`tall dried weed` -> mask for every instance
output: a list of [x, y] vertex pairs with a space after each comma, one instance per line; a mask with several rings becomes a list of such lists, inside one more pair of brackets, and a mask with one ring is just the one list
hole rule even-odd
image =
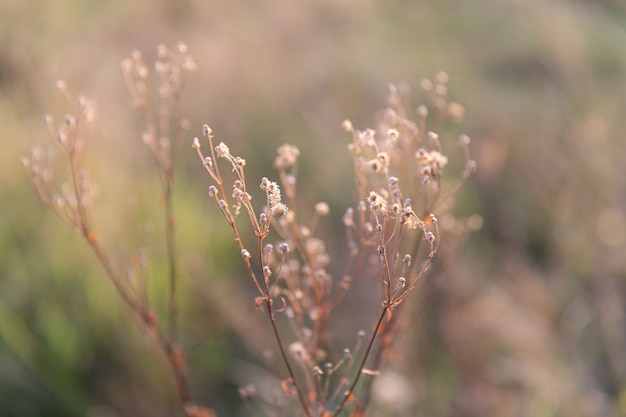
[[[358, 129], [347, 119], [341, 126], [350, 138], [348, 149], [352, 156], [357, 200], [354, 206], [341, 210], [346, 240], [345, 256], [332, 256], [324, 239], [316, 234], [318, 221], [336, 211], [321, 199], [312, 209], [313, 217], [306, 222], [297, 203], [299, 148], [288, 143], [279, 147], [274, 163], [277, 180], [269, 176], [254, 180], [246, 177], [246, 161], [223, 142], [217, 142], [209, 125], [202, 127], [203, 139], [194, 138], [193, 145], [209, 177], [208, 195], [231, 229], [238, 251], [256, 293], [250, 307], [262, 310], [270, 324], [282, 366], [272, 371], [280, 376], [275, 388], [283, 393], [264, 398], [255, 385], [244, 385], [239, 393], [251, 416], [277, 415], [338, 416], [345, 410], [351, 416], [365, 416], [372, 394], [371, 380], [375, 378], [390, 346], [403, 303], [433, 265], [441, 240], [447, 238], [437, 218], [450, 212], [454, 196], [476, 166], [469, 153], [469, 137], [462, 134], [456, 142], [463, 166], [450, 166], [448, 139], [437, 134], [448, 121], [461, 121], [464, 107], [447, 99], [448, 74], [441, 72], [432, 80], [422, 80], [421, 87], [428, 101], [412, 112], [407, 86], [389, 85], [386, 106], [375, 129]], [[57, 82], [57, 89], [66, 97], [70, 110], [58, 128], [50, 115], [45, 120], [52, 137], [68, 161], [70, 178], [54, 193], [54, 172], [46, 163], [46, 151], [37, 148], [22, 160], [41, 198], [84, 237], [141, 330], [150, 335], [169, 365], [184, 411], [188, 417], [216, 415], [211, 409], [197, 405], [192, 395], [184, 352], [179, 341], [177, 291], [178, 273], [173, 198], [175, 159], [190, 126], [180, 113], [181, 94], [196, 65], [182, 42], [172, 50], [159, 45], [154, 69], [159, 80], [155, 109], [152, 104], [148, 80], [151, 72], [138, 51], [120, 65], [136, 109], [143, 115], [145, 126], [142, 139], [154, 158], [162, 191], [169, 280], [167, 311], [164, 324], [146, 293], [147, 258], [137, 249], [141, 262], [120, 269], [103, 246], [91, 222], [95, 191], [83, 163], [89, 128], [96, 115], [93, 101], [72, 96], [64, 82]], [[358, 281], [367, 283], [378, 300], [367, 307], [376, 317], [370, 329], [356, 331], [351, 346], [338, 346], [331, 330], [332, 314]], [[127, 280], [125, 272], [132, 269], [139, 279]], [[263, 201], [252, 202], [259, 186]], [[340, 278], [332, 274], [342, 269]]]

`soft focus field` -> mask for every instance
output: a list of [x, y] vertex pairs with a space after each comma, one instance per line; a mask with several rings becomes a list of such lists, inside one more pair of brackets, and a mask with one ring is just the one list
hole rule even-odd
[[[348, 117], [359, 130], [375, 126], [377, 110], [383, 106], [388, 82], [407, 81], [415, 106], [421, 102], [420, 81], [443, 69], [450, 74], [450, 97], [466, 106], [461, 130], [470, 136], [478, 170], [458, 196], [455, 214], [463, 218], [479, 213], [483, 227], [441, 254], [434, 272], [413, 295], [410, 314], [392, 356], [381, 374], [372, 416], [546, 417], [551, 416], [626, 416], [626, 6], [619, 0], [498, 0], [382, 1], [366, 0], [242, 1], [4, 1], [0, 2], [0, 117], [2, 148], [0, 155], [0, 416], [170, 416], [182, 413], [168, 373], [149, 348], [82, 239], [41, 203], [18, 159], [33, 147], [52, 145], [41, 117], [48, 112], [61, 119], [66, 106], [53, 87], [55, 79], [65, 79], [72, 92], [97, 99], [99, 118], [87, 159], [99, 191], [97, 225], [116, 258], [128, 257], [134, 231], [148, 231], [141, 238], [152, 244], [154, 262], [150, 290], [157, 301], [166, 288], [161, 259], [159, 192], [151, 161], [141, 142], [141, 118], [133, 111], [118, 65], [136, 48], [152, 63], [156, 45], [185, 41], [199, 66], [183, 99], [184, 114], [193, 124], [179, 155], [176, 196], [181, 274], [181, 328], [197, 402], [214, 408], [222, 416], [245, 416], [236, 388], [257, 378], [262, 349], [274, 346], [267, 323], [254, 309], [252, 290], [231, 235], [207, 196], [207, 177], [190, 144], [205, 122], [248, 163], [250, 177], [274, 176], [272, 165], [276, 147], [288, 141], [302, 150], [301, 195], [305, 203], [328, 202], [332, 211], [322, 228], [338, 255], [345, 249], [341, 215], [352, 202], [353, 167], [346, 146], [351, 139], [339, 126]], [[368, 321], [352, 323], [339, 317], [337, 326], [351, 335]], [[138, 202], [134, 213], [126, 206], [130, 195]], [[341, 310], [347, 315], [360, 307], [348, 305]]]

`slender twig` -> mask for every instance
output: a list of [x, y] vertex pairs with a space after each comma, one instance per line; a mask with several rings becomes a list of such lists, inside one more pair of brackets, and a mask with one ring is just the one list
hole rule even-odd
[[[309, 407], [305, 398], [296, 379], [296, 377], [283, 345], [282, 339], [278, 330], [273, 309], [273, 303], [269, 289], [268, 283], [266, 279], [262, 280], [264, 284], [265, 296], [264, 302], [266, 309], [265, 309], [271, 324], [275, 340], [277, 342], [282, 359], [286, 366], [290, 378], [297, 393], [298, 398], [307, 417], [311, 417]], [[262, 261], [263, 246], [263, 241], [260, 237], [258, 240], [258, 249]]]
[[358, 383], [366, 362], [372, 349], [374, 342], [376, 339], [380, 328], [383, 321], [389, 310], [389, 305], [385, 305], [382, 310], [377, 322], [376, 326], [370, 339], [367, 347], [363, 357], [358, 368], [357, 372], [351, 385], [344, 395], [343, 399], [337, 408], [332, 417], [337, 417], [346, 405], [350, 399], [357, 384]]

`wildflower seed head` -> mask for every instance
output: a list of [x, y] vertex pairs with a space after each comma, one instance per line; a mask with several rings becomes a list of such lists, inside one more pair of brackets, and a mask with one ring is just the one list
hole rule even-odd
[[293, 343], [289, 345], [289, 351], [292, 356], [296, 361], [300, 362], [304, 362], [307, 356], [306, 351], [304, 347], [301, 342], [293, 342]]
[[236, 157], [234, 162], [236, 166], [240, 168], [244, 167], [246, 163], [244, 159], [240, 157]]
[[[361, 329], [357, 333], [357, 340], [362, 341], [365, 336], [365, 331]], [[345, 350], [344, 351], [345, 353]]]
[[49, 126], [53, 125], [54, 121], [53, 117], [49, 114], [45, 114], [43, 117], [44, 123]]
[[406, 254], [403, 259], [403, 261], [408, 267], [409, 265], [410, 267], [412, 259], [411, 256], [412, 255]]
[[461, 134], [459, 138], [459, 143], [464, 146], [466, 146], [470, 144], [470, 140], [471, 141], [469, 136], [465, 134]]
[[62, 144], [68, 143], [67, 142], [67, 136], [63, 131], [62, 133], [61, 131], [57, 133], [57, 137], [56, 137], [58, 142]]
[[259, 216], [259, 222], [263, 225], [265, 225], [267, 222], [267, 214], [265, 212], [261, 212]]
[[395, 187], [398, 185], [399, 179], [396, 177], [393, 176], [389, 177], [389, 182], [390, 186]]
[[244, 249], [242, 249], [241, 252], [241, 256], [245, 259], [249, 259], [251, 256], [248, 250]]
[[30, 156], [34, 162], [41, 161], [44, 157], [44, 150], [40, 147], [35, 146], [31, 148], [30, 152]]
[[263, 177], [261, 184], [261, 188], [265, 190], [267, 195], [268, 204], [272, 215], [279, 218], [283, 216], [287, 213], [288, 209], [286, 205], [281, 202], [281, 195], [280, 188], [276, 182], [270, 181]]
[[354, 210], [352, 208], [348, 208], [345, 213], [342, 219], [345, 226], [350, 228], [355, 226], [353, 215]]
[[188, 72], [192, 72], [196, 71], [198, 67], [195, 61], [191, 57], [187, 56], [182, 60], [181, 65], [181, 69], [184, 71]]
[[243, 386], [238, 388], [238, 393], [241, 399], [244, 400], [248, 398], [249, 396], [247, 386]]
[[420, 118], [425, 119], [428, 115], [428, 108], [424, 105], [420, 105], [417, 109], [417, 114]]
[[323, 216], [328, 214], [329, 212], [329, 207], [327, 203], [323, 202], [318, 202], [315, 206], [315, 210], [318, 215]]
[[167, 57], [169, 51], [168, 47], [164, 44], [159, 44], [157, 47], [157, 56], [162, 59]]
[[74, 116], [70, 114], [66, 114], [64, 118], [64, 122], [66, 126], [71, 128], [75, 127], [76, 123], [76, 120]]
[[431, 177], [435, 177], [441, 174], [444, 167], [448, 164], [448, 159], [446, 156], [435, 150], [428, 152], [424, 148], [420, 148], [415, 155], [419, 165], [419, 171], [422, 175]]
[[472, 214], [467, 220], [467, 224], [470, 230], [478, 230], [482, 228], [484, 221], [482, 217], [478, 214]]
[[182, 42], [178, 42], [175, 47], [176, 51], [180, 54], [184, 54], [183, 55], [188, 53], [188, 47], [186, 43]]
[[214, 166], [213, 165], [211, 157], [207, 156], [208, 157], [205, 157], [203, 162], [204, 166], [210, 167]]
[[353, 126], [350, 120], [347, 119], [342, 122], [341, 127], [347, 132], [352, 132], [353, 130]]
[[225, 200], [221, 199], [219, 201], [219, 205], [221, 209], [225, 209], [227, 206], [227, 204]]
[[428, 139], [432, 141], [434, 141], [438, 140], [438, 134], [432, 131], [429, 131], [427, 134]]
[[397, 129], [389, 129], [387, 133], [389, 141], [395, 142], [398, 139], [399, 135], [399, 133]]
[[229, 147], [223, 142], [219, 142], [221, 143], [215, 147], [215, 150], [217, 157], [226, 157], [231, 154], [230, 153]]
[[194, 137], [192, 147], [195, 149], [199, 149], [201, 146], [198, 138], [196, 137]]
[[84, 102], [79, 102], [81, 109], [81, 113], [85, 120], [90, 123], [96, 120], [97, 114], [97, 108], [95, 100], [87, 100], [86, 98]]
[[431, 213], [429, 216], [431, 221], [433, 221], [431, 222], [435, 224], [439, 221], [438, 220], [434, 213]]
[[432, 91], [434, 86], [433, 82], [429, 79], [426, 79], [426, 78], [422, 80], [420, 84], [421, 88], [426, 92], [428, 92]]
[[377, 159], [373, 159], [367, 162], [368, 165], [370, 170], [370, 172], [375, 173], [380, 172], [383, 168], [384, 165]]
[[206, 124], [204, 124], [202, 129], [204, 137], [205, 136], [207, 136], [207, 137], [212, 135], [212, 129]]
[[209, 194], [210, 197], [214, 197], [216, 196], [218, 192], [217, 188], [213, 185], [211, 185], [208, 190]]
[[266, 254], [270, 254], [273, 253], [274, 249], [274, 246], [270, 243], [269, 243], [264, 246], [263, 250]]
[[303, 336], [307, 339], [311, 339], [313, 335], [313, 331], [309, 328], [308, 327], [304, 327], [301, 329]]
[[303, 237], [307, 238], [310, 237], [311, 233], [311, 229], [304, 225], [301, 225], [299, 228], [300, 233]]
[[[352, 358], [352, 354], [349, 348], [344, 348], [343, 353], [343, 358], [346, 360], [348, 360]], [[364, 333], [363, 331], [363, 335], [364, 337]]]
[[324, 374], [324, 373], [320, 367], [318, 366], [314, 366], [312, 369], [313, 374], [320, 376]]
[[376, 134], [376, 131], [370, 128], [368, 128], [363, 132], [364, 138], [369, 146], [376, 146], [375, 138]]
[[165, 74], [169, 71], [169, 67], [167, 63], [163, 62], [164, 61], [157, 60], [154, 65], [155, 69], [156, 72], [160, 74]]
[[264, 265], [262, 271], [263, 269], [263, 276], [267, 278], [271, 276], [272, 273], [270, 267], [266, 265]]
[[149, 73], [148, 68], [143, 65], [143, 63], [138, 63], [135, 68], [136, 77], [141, 80], [145, 80], [148, 76]]
[[465, 109], [461, 104], [454, 102], [452, 102], [448, 104], [448, 112], [453, 120], [456, 122], [460, 122], [463, 120], [465, 113]]
[[296, 163], [300, 153], [299, 149], [295, 145], [284, 144], [278, 148], [277, 152], [278, 154], [275, 160], [274, 165], [277, 169], [281, 169], [286, 168], [292, 166]]
[[400, 277], [398, 280], [398, 285], [402, 287], [404, 287], [406, 282], [406, 278], [404, 277]]
[[273, 216], [279, 218], [283, 216], [287, 213], [288, 209], [286, 205], [281, 203], [272, 207], [271, 210]]
[[39, 177], [37, 176], [41, 175], [41, 167], [38, 165], [33, 165], [31, 168], [31, 175], [35, 176], [33, 177]]
[[477, 170], [477, 162], [474, 160], [469, 160], [468, 163], [468, 168], [469, 172], [476, 172]]
[[435, 241], [435, 237], [433, 233], [431, 232], [427, 232], [426, 235], [426, 240], [430, 241], [428, 242], [433, 242]]
[[60, 91], [63, 92], [67, 90], [67, 86], [65, 81], [61, 80], [57, 80], [55, 83], [55, 88]]
[[120, 68], [123, 73], [129, 73], [132, 69], [134, 65], [132, 60], [130, 59], [124, 59], [120, 64]]
[[285, 242], [284, 242], [279, 245], [279, 250], [284, 254], [288, 252], [289, 251], [289, 247], [287, 243]]
[[376, 211], [380, 211], [384, 212], [386, 208], [387, 202], [381, 195], [373, 191], [371, 191], [368, 197], [368, 199], [369, 205], [371, 210]]

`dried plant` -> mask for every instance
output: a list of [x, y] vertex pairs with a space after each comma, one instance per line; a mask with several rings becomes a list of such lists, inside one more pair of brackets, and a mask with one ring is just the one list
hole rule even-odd
[[[375, 376], [383, 353], [389, 344], [399, 308], [431, 266], [439, 244], [440, 230], [435, 213], [458, 188], [475, 168], [475, 162], [469, 158], [469, 137], [462, 135], [459, 141], [464, 154], [465, 166], [456, 184], [445, 190], [442, 174], [448, 162], [437, 134], [426, 129], [429, 109], [424, 104], [417, 109], [418, 121], [412, 121], [404, 104], [408, 91], [401, 94], [397, 86], [391, 85], [382, 122], [378, 129], [356, 130], [347, 119], [342, 127], [353, 136], [349, 148], [353, 156], [358, 200], [356, 208], [348, 208], [343, 216], [348, 248], [344, 276], [336, 283], [328, 270], [331, 260], [324, 241], [312, 233], [319, 217], [330, 213], [325, 201], [315, 204], [313, 219], [307, 225], [300, 222], [296, 203], [298, 147], [288, 144], [280, 146], [274, 163], [281, 185], [264, 177], [259, 184], [265, 195], [261, 206], [255, 208], [245, 174], [245, 159], [232, 153], [224, 142], [215, 145], [212, 131], [206, 124], [202, 132], [209, 142], [210, 154], [203, 154], [200, 140], [195, 137], [193, 145], [212, 181], [208, 191], [232, 231], [256, 293], [255, 306], [264, 310], [270, 322], [287, 375], [281, 385], [284, 393], [296, 397], [305, 416], [337, 417], [348, 405], [354, 405], [354, 415], [362, 415], [369, 400], [369, 384], [360, 401], [354, 393], [362, 376]], [[368, 280], [377, 285], [380, 297], [377, 320], [370, 334], [359, 330], [355, 349], [344, 348], [342, 352], [331, 352], [327, 325], [332, 313], [357, 279]], [[439, 73], [435, 82], [427, 80], [421, 85], [430, 96], [438, 124], [449, 118], [461, 119], [463, 110], [460, 105], [448, 102], [446, 90], [447, 74]], [[253, 415], [261, 415], [262, 401], [255, 401], [257, 390], [247, 387], [241, 393]], [[252, 248], [245, 247], [238, 222], [240, 217], [251, 225], [256, 240]], [[290, 335], [281, 334], [277, 322], [279, 314], [283, 316], [292, 330]], [[219, 160], [224, 160], [228, 170], [219, 170]], [[378, 257], [375, 266], [370, 263], [371, 255]], [[381, 345], [374, 354], [374, 345], [378, 339]], [[283, 202], [281, 187], [288, 203]]]
[[[439, 72], [434, 80], [424, 80], [421, 85], [429, 104], [418, 106], [415, 121], [410, 115], [409, 92], [407, 87], [390, 85], [387, 104], [376, 129], [357, 130], [347, 119], [341, 126], [352, 137], [348, 149], [353, 158], [357, 203], [342, 214], [346, 238], [346, 256], [332, 258], [327, 249], [327, 242], [315, 234], [318, 221], [332, 210], [323, 200], [315, 205], [313, 219], [303, 223], [297, 203], [299, 148], [288, 144], [279, 147], [274, 164], [279, 181], [267, 179], [250, 182], [245, 173], [246, 161], [222, 142], [215, 144], [212, 130], [206, 124], [202, 129], [210, 149], [205, 153], [198, 138], [192, 142], [212, 182], [207, 192], [230, 227], [256, 294], [253, 305], [267, 316], [283, 364], [280, 390], [292, 401], [262, 398], [252, 384], [241, 388], [239, 392], [251, 416], [280, 414], [279, 408], [291, 415], [337, 417], [346, 409], [353, 416], [364, 416], [371, 397], [371, 383], [391, 342], [402, 304], [431, 267], [442, 237], [437, 214], [449, 212], [452, 197], [476, 166], [469, 156], [469, 137], [462, 135], [458, 141], [465, 165], [458, 174], [449, 176], [447, 149], [437, 133], [448, 119], [461, 120], [464, 108], [447, 97], [448, 75]], [[215, 412], [195, 404], [188, 381], [185, 360], [179, 341], [177, 323], [177, 261], [173, 199], [175, 157], [189, 124], [180, 115], [180, 98], [189, 73], [196, 69], [184, 43], [172, 50], [160, 45], [155, 69], [159, 79], [157, 112], [150, 105], [148, 78], [150, 72], [138, 51], [122, 63], [122, 71], [135, 106], [145, 119], [143, 139], [154, 158], [161, 185], [165, 226], [165, 242], [169, 272], [169, 287], [166, 326], [161, 323], [145, 289], [147, 257], [134, 268], [139, 279], [130, 281], [108, 255], [92, 225], [93, 187], [82, 164], [88, 129], [94, 118], [93, 103], [85, 98], [73, 98], [62, 81], [56, 86], [67, 98], [72, 110], [57, 130], [51, 117], [45, 119], [53, 137], [69, 163], [70, 181], [61, 185], [60, 194], [52, 194], [53, 171], [45, 165], [45, 152], [37, 148], [22, 161], [43, 201], [51, 205], [63, 219], [83, 235], [141, 329], [151, 336], [170, 366], [179, 396], [188, 416], [212, 416]], [[376, 290], [379, 299], [369, 307], [377, 314], [370, 331], [358, 330], [352, 347], [335, 348], [329, 324], [337, 307], [359, 279]], [[264, 200], [258, 205], [253, 204], [252, 197], [259, 186]], [[340, 279], [334, 279], [330, 269], [344, 271]]]
[[65, 98], [70, 110], [57, 128], [52, 116], [46, 115], [45, 120], [51, 136], [67, 160], [70, 180], [60, 184], [60, 193], [54, 192], [54, 171], [47, 160], [47, 152], [39, 148], [33, 149], [29, 157], [22, 158], [22, 162], [42, 200], [53, 208], [61, 218], [83, 236], [141, 329], [151, 340], [166, 360], [172, 372], [180, 399], [188, 416], [212, 416], [212, 411], [195, 405], [189, 385], [185, 358], [178, 339], [177, 318], [177, 284], [178, 276], [174, 212], [172, 195], [174, 184], [174, 170], [176, 154], [189, 124], [180, 114], [181, 97], [188, 75], [196, 69], [196, 64], [188, 53], [186, 45], [180, 42], [173, 51], [162, 45], [157, 48], [158, 60], [154, 66], [158, 77], [158, 105], [155, 110], [150, 106], [149, 69], [138, 51], [133, 52], [130, 58], [122, 62], [121, 68], [135, 107], [141, 112], [145, 123], [142, 138], [154, 158], [161, 186], [165, 228], [164, 240], [167, 254], [169, 287], [166, 325], [162, 323], [146, 292], [146, 286], [149, 262], [148, 251], [143, 247], [136, 248], [134, 257], [140, 261], [122, 267], [109, 255], [109, 251], [103, 246], [93, 225], [92, 212], [96, 188], [92, 182], [84, 165], [84, 158], [90, 126], [95, 120], [95, 102], [82, 96], [75, 99], [63, 81], [58, 81], [55, 86]]

